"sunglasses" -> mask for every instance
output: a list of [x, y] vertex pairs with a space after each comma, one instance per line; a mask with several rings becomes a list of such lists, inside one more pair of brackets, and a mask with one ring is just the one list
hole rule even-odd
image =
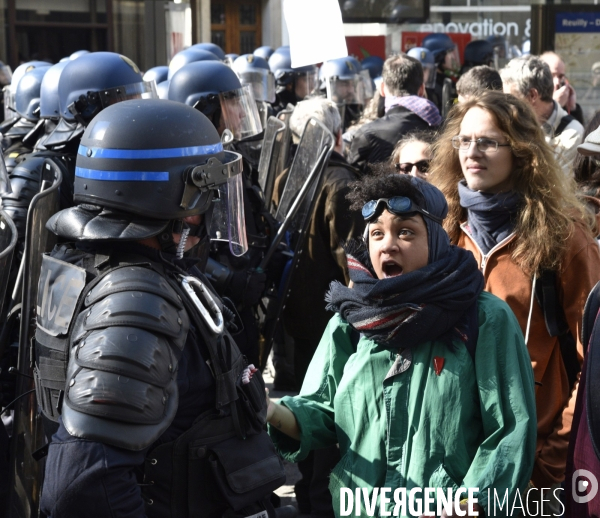
[[396, 215], [402, 215], [417, 212], [442, 225], [443, 219], [433, 215], [413, 202], [410, 198], [399, 196], [390, 198], [383, 198], [376, 200], [372, 200], [366, 203], [365, 204], [362, 209], [362, 215], [365, 221], [369, 221], [375, 217], [379, 211], [380, 203], [384, 203], [388, 211]]
[[419, 172], [424, 174], [428, 172], [430, 164], [430, 159], [424, 159], [414, 163], [399, 163], [395, 164], [395, 169], [404, 174], [410, 174], [413, 168], [416, 167]]

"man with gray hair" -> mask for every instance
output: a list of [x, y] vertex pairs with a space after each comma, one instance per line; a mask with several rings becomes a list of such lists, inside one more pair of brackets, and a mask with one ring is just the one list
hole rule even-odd
[[388, 161], [398, 140], [404, 135], [415, 130], [423, 130], [437, 127], [441, 121], [441, 116], [435, 104], [425, 98], [425, 90], [423, 69], [421, 63], [416, 59], [405, 54], [390, 56], [384, 63], [380, 93], [385, 99], [385, 116], [366, 124], [357, 130], [351, 143], [348, 159], [351, 164], [363, 168], [370, 163], [384, 162]]
[[[312, 98], [298, 103], [290, 119], [290, 125], [295, 143], [299, 141], [307, 121], [312, 117], [323, 123], [333, 134], [336, 140], [335, 148], [323, 173], [308, 231], [307, 242], [291, 280], [290, 295], [285, 307], [283, 318], [285, 330], [294, 340], [294, 370], [297, 383], [301, 386], [310, 363], [329, 320], [334, 313], [326, 311], [324, 299], [330, 284], [334, 280], [347, 284], [349, 280], [345, 255], [342, 245], [354, 237], [362, 235], [364, 224], [361, 214], [350, 210], [346, 195], [351, 191], [350, 184], [359, 179], [360, 172], [348, 164], [343, 156], [342, 122], [335, 103], [322, 98]], [[316, 516], [334, 516], [331, 497], [328, 488], [328, 476], [340, 457], [337, 447], [313, 451], [307, 459], [298, 463], [303, 478], [294, 486], [300, 513]], [[280, 176], [278, 183], [283, 183]]]
[[573, 164], [577, 151], [577, 147], [582, 141], [584, 128], [573, 116], [568, 114], [553, 98], [554, 88], [553, 78], [549, 66], [538, 57], [532, 55], [512, 59], [500, 72], [503, 83], [503, 91], [526, 101], [532, 108], [546, 135], [546, 141], [553, 146], [556, 158], [566, 174], [571, 174]]

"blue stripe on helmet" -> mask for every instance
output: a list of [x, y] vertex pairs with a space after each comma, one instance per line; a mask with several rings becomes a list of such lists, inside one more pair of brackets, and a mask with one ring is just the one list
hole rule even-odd
[[119, 149], [108, 149], [92, 147], [88, 147], [80, 145], [78, 151], [79, 155], [95, 158], [120, 159], [150, 159], [175, 158], [204, 155], [215, 154], [219, 153], [223, 151], [222, 143], [201, 146], [194, 146], [178, 148], [150, 149], [145, 150]]
[[104, 181], [137, 181], [160, 182], [169, 182], [169, 172], [155, 172], [133, 171], [106, 171], [91, 169], [76, 167], [75, 174], [76, 177]]

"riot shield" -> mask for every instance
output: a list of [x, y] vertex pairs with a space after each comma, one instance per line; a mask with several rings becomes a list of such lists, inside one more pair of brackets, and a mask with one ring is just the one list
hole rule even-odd
[[22, 291], [22, 301], [19, 342], [17, 392], [18, 399], [15, 404], [10, 464], [11, 478], [9, 518], [30, 518], [37, 517], [39, 513], [39, 501], [44, 470], [44, 462], [35, 460], [34, 456], [46, 443], [41, 416], [39, 412], [34, 389], [32, 348], [36, 328], [35, 311], [38, 283], [43, 253], [51, 251], [57, 238], [45, 228], [45, 222], [59, 210], [59, 189], [62, 179], [61, 171], [55, 163], [48, 159], [44, 163], [40, 192], [32, 200], [28, 211], [23, 262]]
[[0, 210], [0, 322], [5, 322], [5, 317], [4, 313], [5, 309], [5, 305], [8, 295], [7, 291], [8, 287], [10, 270], [14, 251], [17, 241], [17, 230], [11, 218], [4, 211]]
[[289, 171], [283, 194], [275, 216], [280, 225], [259, 268], [265, 269], [274, 252], [282, 241], [286, 240], [293, 255], [285, 269], [285, 273], [276, 291], [267, 295], [263, 300], [266, 315], [262, 329], [261, 352], [260, 350], [261, 368], [264, 368], [278, 328], [289, 292], [293, 273], [306, 242], [306, 236], [317, 198], [316, 194], [320, 188], [322, 175], [335, 144], [335, 137], [321, 122], [310, 118], [305, 127], [292, 164]]
[[[282, 138], [282, 144], [275, 169], [279, 172], [284, 171], [289, 166], [290, 148], [292, 141], [290, 123], [290, 117], [294, 110], [294, 105], [288, 104], [285, 110], [282, 110], [277, 116], [278, 119], [285, 123], [285, 129]], [[275, 214], [276, 209], [273, 207], [272, 215]]]
[[269, 117], [266, 127], [264, 139], [258, 167], [258, 183], [264, 195], [266, 209], [270, 209], [273, 191], [274, 182], [277, 174], [282, 171], [277, 168], [280, 153], [282, 149], [286, 125], [284, 122], [274, 117]]

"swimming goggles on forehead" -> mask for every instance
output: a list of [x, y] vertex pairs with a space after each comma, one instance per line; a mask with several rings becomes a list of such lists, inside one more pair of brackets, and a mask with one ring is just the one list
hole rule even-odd
[[403, 215], [417, 212], [441, 225], [443, 221], [443, 219], [433, 215], [413, 202], [410, 198], [399, 196], [389, 198], [381, 198], [377, 200], [368, 201], [362, 208], [362, 215], [365, 221], [369, 221], [375, 217], [379, 212], [380, 203], [384, 203], [388, 211], [396, 215]]

